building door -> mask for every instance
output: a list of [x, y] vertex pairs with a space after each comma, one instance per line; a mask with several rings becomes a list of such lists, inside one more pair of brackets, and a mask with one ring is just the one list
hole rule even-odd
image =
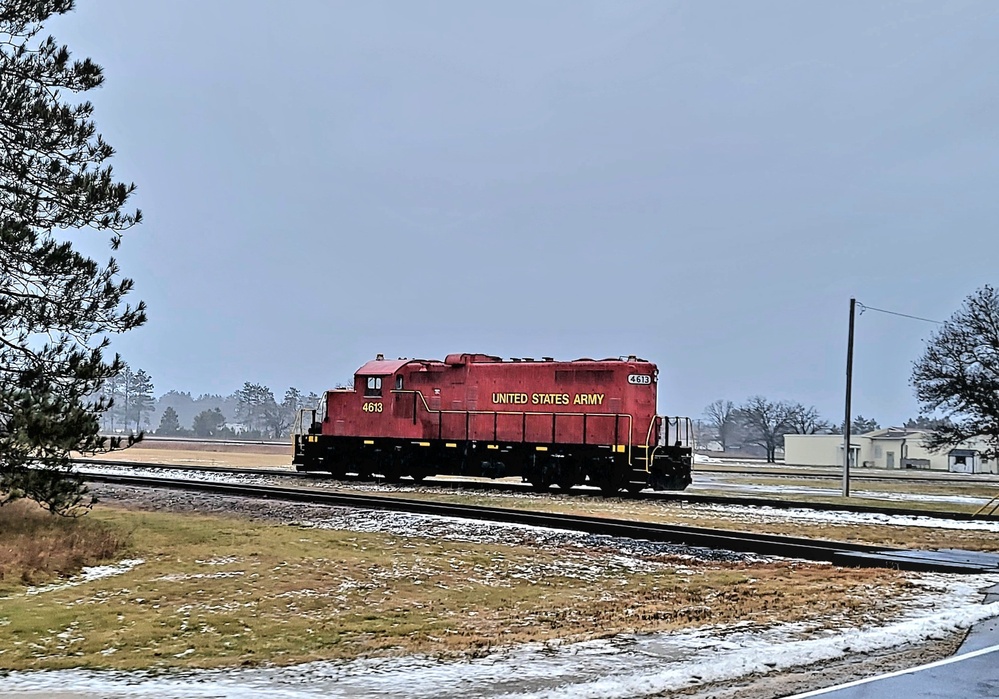
[[892, 451], [886, 451], [886, 468], [891, 469], [895, 469], [895, 453]]

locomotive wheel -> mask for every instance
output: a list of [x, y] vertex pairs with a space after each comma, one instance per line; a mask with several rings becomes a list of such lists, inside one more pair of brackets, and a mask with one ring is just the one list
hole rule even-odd
[[600, 485], [600, 488], [603, 495], [608, 497], [617, 495], [620, 491], [620, 484], [615, 482], [605, 482]]
[[378, 468], [376, 469], [383, 477], [386, 483], [397, 483], [400, 481], [404, 471], [405, 465], [401, 455], [393, 451], [389, 451], [380, 455]]
[[532, 488], [535, 492], [542, 493], [548, 492], [551, 486], [551, 482], [544, 479], [540, 479], [531, 482]]
[[568, 491], [574, 486], [583, 483], [585, 479], [584, 472], [580, 461], [572, 459], [564, 459], [560, 465], [554, 479], [554, 481], [562, 491]]
[[627, 492], [633, 495], [636, 495], [647, 487], [647, 484], [641, 483], [629, 482], [626, 487]]
[[392, 483], [396, 483], [400, 482], [402, 474], [398, 465], [394, 464], [388, 464], [382, 470], [382, 474], [386, 482]]
[[628, 485], [627, 481], [621, 474], [611, 471], [603, 474], [597, 480], [595, 484], [600, 488], [603, 496], [614, 496], [618, 494], [622, 487]]
[[670, 483], [669, 489], [680, 491], [684, 490], [692, 482], [689, 477], [682, 475], [678, 475], [673, 478]]
[[435, 471], [431, 468], [424, 465], [418, 465], [416, 466], [411, 466], [409, 474], [414, 482], [418, 483], [423, 481], [428, 476], [435, 475]]

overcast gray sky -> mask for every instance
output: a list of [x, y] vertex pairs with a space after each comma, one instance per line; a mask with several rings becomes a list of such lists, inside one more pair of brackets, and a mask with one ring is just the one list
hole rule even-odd
[[[977, 286], [996, 282], [999, 151], [999, 5], [994, 2], [701, 2], [408, 2], [79, 0], [77, 10], [46, 27], [79, 57], [90, 56], [106, 68], [106, 85], [92, 95], [99, 129], [117, 149], [116, 171], [140, 187], [135, 199], [147, 222], [126, 237], [118, 258], [149, 307], [149, 324], [113, 343], [129, 363], [152, 373], [157, 390], [230, 393], [247, 380], [322, 392], [374, 355], [436, 357], [460, 351], [567, 359], [638, 354], [660, 365], [660, 411], [698, 416], [713, 398], [744, 399], [753, 393], [816, 405], [829, 419], [842, 419], [848, 300], [939, 320], [948, 317]], [[907, 378], [932, 325], [871, 312], [858, 318], [854, 413], [892, 424], [918, 411]]]

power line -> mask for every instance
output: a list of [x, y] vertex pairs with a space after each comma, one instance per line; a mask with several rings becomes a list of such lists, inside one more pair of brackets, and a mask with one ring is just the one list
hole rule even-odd
[[935, 320], [902, 313], [878, 308], [868, 306], [859, 302], [856, 303], [860, 308], [860, 315], [866, 310], [869, 310], [883, 313], [936, 324], [943, 324], [942, 321]]

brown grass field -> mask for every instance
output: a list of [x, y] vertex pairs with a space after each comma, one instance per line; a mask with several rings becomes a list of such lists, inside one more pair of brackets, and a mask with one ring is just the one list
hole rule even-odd
[[[490, 543], [328, 529], [235, 515], [178, 513], [101, 505], [79, 521], [53, 517], [25, 503], [0, 508], [0, 670], [76, 667], [124, 668], [211, 667], [415, 653], [444, 656], [475, 655], [501, 644], [591, 639], [626, 632], [665, 631], [745, 621], [762, 626], [797, 620], [817, 629], [873, 622], [896, 615], [920, 591], [911, 575], [880, 569], [846, 569], [795, 561], [745, 562], [701, 561], [661, 554], [633, 554], [623, 563], [620, 550], [522, 541]], [[513, 507], [863, 541], [911, 547], [956, 547], [997, 550], [995, 534], [879, 524], [800, 523], [678, 503], [550, 495], [398, 490], [395, 495]], [[208, 466], [289, 466], [290, 456], [143, 447], [111, 455], [121, 460]], [[85, 566], [130, 558], [144, 561], [121, 575], [37, 592], [29, 586], [64, 581]]]
[[[39, 515], [21, 506], [9, 516], [25, 521], [7, 540], [0, 563], [10, 574], [0, 599], [0, 669], [203, 667], [303, 661], [419, 652], [443, 656], [477, 654], [496, 646], [531, 641], [567, 641], [603, 637], [622, 632], [662, 631], [745, 621], [765, 626], [780, 621], [802, 621], [821, 629], [896, 614], [917, 591], [904, 573], [876, 569], [842, 569], [800, 562], [702, 562], [660, 554], [643, 554], [632, 564], [622, 563], [620, 551], [557, 545], [479, 543], [312, 528], [233, 517], [125, 510], [101, 505], [80, 522]], [[62, 577], [80, 564], [126, 557], [145, 561], [121, 575], [29, 595], [25, 583]], [[41, 549], [40, 541], [50, 542], [46, 553], [27, 557], [15, 552], [25, 548]], [[75, 561], [64, 565], [40, 564], [46, 560]], [[82, 529], [99, 533], [93, 537], [75, 536]]]

